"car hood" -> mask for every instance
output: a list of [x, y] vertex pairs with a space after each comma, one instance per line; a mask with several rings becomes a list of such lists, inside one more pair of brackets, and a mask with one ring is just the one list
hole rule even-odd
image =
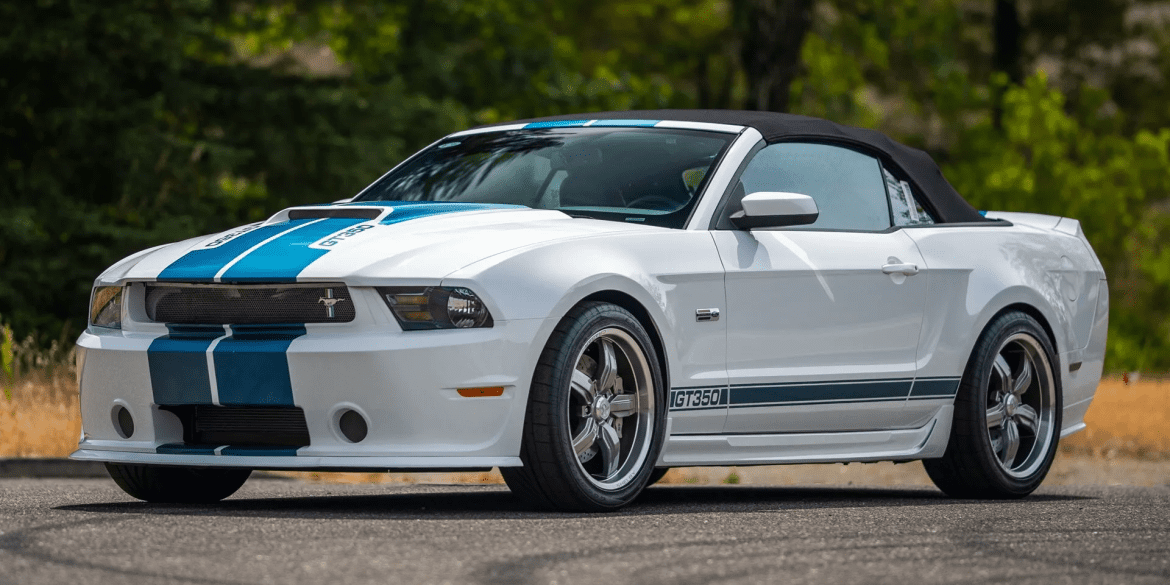
[[145, 281], [200, 282], [306, 282], [342, 279], [352, 284], [377, 284], [383, 282], [439, 279], [465, 266], [508, 251], [549, 242], [619, 232], [663, 229], [617, 222], [571, 218], [562, 212], [506, 205], [426, 202], [310, 206], [286, 209], [266, 221], [147, 250], [126, 259], [107, 270], [99, 280], [106, 282]]

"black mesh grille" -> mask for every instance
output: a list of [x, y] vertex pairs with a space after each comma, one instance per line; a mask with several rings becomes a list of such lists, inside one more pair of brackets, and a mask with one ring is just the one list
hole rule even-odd
[[182, 324], [265, 324], [350, 322], [354, 319], [355, 309], [347, 288], [342, 284], [284, 285], [189, 285], [147, 284], [146, 289], [146, 314], [154, 322]]
[[184, 431], [184, 443], [191, 445], [274, 446], [286, 447], [302, 447], [311, 444], [303, 410], [298, 407], [253, 407], [186, 405], [172, 405], [159, 408], [175, 413], [181, 420]]

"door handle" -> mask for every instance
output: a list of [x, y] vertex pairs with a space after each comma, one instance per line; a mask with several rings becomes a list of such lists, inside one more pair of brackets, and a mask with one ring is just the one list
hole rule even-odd
[[916, 275], [919, 271], [918, 265], [907, 263], [897, 263], [895, 264], [887, 264], [882, 266], [882, 272], [886, 274], [902, 274], [907, 276]]

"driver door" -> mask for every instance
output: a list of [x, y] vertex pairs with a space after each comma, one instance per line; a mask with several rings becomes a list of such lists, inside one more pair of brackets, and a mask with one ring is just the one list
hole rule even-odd
[[[894, 229], [880, 164], [874, 157], [845, 148], [821, 144], [781, 143], [759, 150], [741, 174], [742, 194], [763, 191], [795, 192], [809, 195], [817, 202], [820, 215], [815, 223], [807, 226], [751, 230], [719, 229], [712, 232], [726, 271], [727, 325], [727, 364], [730, 387], [730, 406], [724, 428], [725, 433], [785, 433], [895, 429], [912, 423], [904, 408], [915, 374], [916, 354], [926, 296], [926, 267], [913, 241], [902, 230]], [[737, 201], [731, 201], [722, 218], [738, 210]]]

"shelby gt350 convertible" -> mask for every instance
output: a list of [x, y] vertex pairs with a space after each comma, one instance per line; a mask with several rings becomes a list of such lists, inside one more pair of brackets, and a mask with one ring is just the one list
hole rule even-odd
[[567, 510], [608, 510], [627, 504], [670, 467], [921, 460], [939, 488], [954, 496], [1004, 498], [1027, 496], [1044, 480], [1061, 437], [1080, 429], [1103, 367], [1109, 297], [1104, 272], [1075, 219], [1021, 213], [978, 213], [954, 191], [928, 155], [870, 131], [792, 115], [722, 111], [641, 111], [564, 116], [476, 128], [447, 136], [403, 162], [349, 201], [286, 209], [259, 223], [142, 251], [107, 269], [95, 282], [88, 330], [77, 341], [84, 429], [75, 459], [102, 461], [125, 492], [147, 501], [215, 501], [234, 493], [253, 470], [442, 470], [499, 468], [511, 488], [538, 505]]

